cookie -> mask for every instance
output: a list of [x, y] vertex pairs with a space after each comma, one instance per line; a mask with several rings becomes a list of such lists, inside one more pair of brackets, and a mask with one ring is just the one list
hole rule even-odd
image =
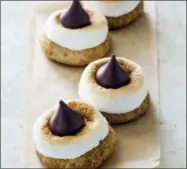
[[69, 65], [76, 66], [84, 66], [97, 59], [105, 56], [109, 52], [111, 45], [111, 40], [109, 34], [107, 19], [99, 12], [93, 11], [82, 7], [80, 1], [75, 0], [69, 8], [58, 11], [56, 11], [49, 16], [45, 24], [44, 28], [44, 32], [40, 40], [41, 47], [44, 53], [48, 58], [57, 62]]
[[79, 84], [79, 90], [78, 92], [81, 99], [92, 105], [97, 108], [100, 112], [104, 112], [103, 114], [106, 118], [111, 124], [124, 123], [137, 119], [140, 115], [145, 113], [148, 108], [149, 102], [147, 79], [141, 66], [134, 62], [130, 60], [125, 58], [112, 56], [111, 58], [105, 58], [95, 61], [88, 65], [82, 74]]
[[110, 29], [115, 29], [123, 27], [131, 23], [137, 19], [143, 10], [144, 4], [144, 3], [142, 0], [140, 3], [134, 10], [127, 14], [117, 17], [107, 17], [108, 23]]
[[58, 105], [56, 105], [38, 117], [34, 125], [33, 130], [33, 138], [35, 145], [36, 151], [39, 159], [45, 167], [52, 168], [73, 168], [77, 169], [82, 168], [97, 168], [103, 164], [105, 160], [109, 158], [114, 150], [116, 140], [114, 131], [109, 124], [102, 114], [96, 109], [92, 106], [82, 101], [78, 100], [73, 100], [65, 102], [60, 100]]

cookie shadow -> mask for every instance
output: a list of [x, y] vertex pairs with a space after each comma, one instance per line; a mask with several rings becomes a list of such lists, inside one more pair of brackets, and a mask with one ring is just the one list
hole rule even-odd
[[103, 167], [104, 168], [134, 168], [137, 164], [137, 166], [142, 165], [146, 167], [147, 166], [152, 165], [155, 167], [159, 164], [160, 154], [160, 148], [159, 125], [157, 116], [156, 112], [157, 112], [155, 104], [154, 105], [155, 101], [151, 99], [151, 95], [150, 98], [150, 105], [148, 110], [146, 114], [142, 117], [136, 121], [131, 122], [126, 124], [114, 125], [113, 127], [116, 133], [116, 138], [117, 142], [116, 144], [116, 148], [111, 158], [107, 161]]
[[[139, 51], [139, 49], [147, 48], [149, 46], [150, 38], [149, 36], [153, 30], [152, 26], [152, 22], [150, 14], [148, 13], [143, 12], [135, 21], [128, 25], [120, 29], [110, 31], [112, 38], [112, 42], [113, 50], [110, 54], [114, 53], [118, 56], [123, 56], [133, 58], [131, 57], [135, 57]], [[135, 36], [136, 34], [136, 38]]]

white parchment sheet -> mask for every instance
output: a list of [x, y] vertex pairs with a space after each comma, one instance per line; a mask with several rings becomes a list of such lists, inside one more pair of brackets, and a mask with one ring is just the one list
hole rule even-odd
[[[117, 134], [117, 147], [112, 157], [105, 163], [104, 168], [154, 168], [159, 164], [160, 154], [158, 111], [159, 110], [158, 106], [159, 101], [158, 94], [158, 79], [157, 56], [156, 33], [156, 21], [155, 2], [146, 0], [144, 13], [132, 24], [125, 28], [120, 30], [112, 31], [111, 33], [113, 41], [113, 48], [109, 57], [113, 52], [117, 56], [125, 57], [139, 63], [144, 69], [148, 79], [150, 92], [152, 103], [149, 111], [146, 116], [135, 122], [128, 124], [114, 127]], [[42, 53], [39, 45], [38, 40], [43, 29], [44, 22], [49, 14], [46, 10], [38, 8], [38, 10], [31, 24], [31, 29], [29, 43], [30, 48], [29, 53], [28, 78], [28, 95], [26, 115], [26, 121], [27, 119], [25, 142], [24, 160], [26, 168], [42, 168], [42, 167], [35, 154], [35, 150], [32, 137], [32, 127], [37, 117], [47, 109], [58, 103], [59, 99], [77, 99], [78, 95], [77, 93], [79, 80], [84, 67], [79, 68], [66, 66], [52, 62], [45, 57]], [[50, 9], [50, 5], [49, 1], [46, 5], [46, 9]], [[58, 9], [59, 7], [59, 1], [58, 3]], [[55, 8], [53, 5], [53, 11]]]

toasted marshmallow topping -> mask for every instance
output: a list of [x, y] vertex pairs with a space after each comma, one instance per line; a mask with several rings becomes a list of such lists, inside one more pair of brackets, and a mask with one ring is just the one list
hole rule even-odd
[[118, 17], [129, 13], [135, 9], [138, 5], [140, 2], [140, 0], [136, 1], [133, 0], [129, 1], [84, 1], [84, 4], [86, 8], [102, 12], [104, 16], [109, 17]]
[[87, 110], [91, 108], [92, 111], [88, 113], [93, 114], [93, 121], [88, 123], [87, 125], [80, 133], [74, 136], [68, 136], [60, 137], [52, 135], [53, 134], [49, 135], [46, 134], [49, 129], [44, 127], [48, 124], [49, 119], [52, 115], [52, 114], [58, 110], [58, 105], [47, 111], [43, 114], [37, 119], [33, 128], [33, 137], [36, 148], [37, 151], [43, 155], [47, 157], [58, 159], [74, 159], [80, 157], [99, 145], [101, 141], [105, 139], [109, 132], [108, 123], [104, 117], [102, 116], [100, 112], [91, 106], [85, 103], [83, 104], [87, 106], [83, 109]]
[[123, 66], [127, 68], [131, 72], [130, 75], [131, 81], [127, 86], [123, 86], [117, 89], [108, 89], [101, 86], [96, 82], [95, 77], [96, 72], [99, 68], [100, 67], [105, 64], [109, 61], [109, 58], [104, 58], [91, 63], [87, 67], [84, 71], [81, 78], [79, 85], [79, 95], [81, 99], [91, 104], [97, 108], [98, 108], [100, 112], [104, 112], [114, 114], [120, 114], [127, 113], [138, 108], [146, 97], [148, 93], [148, 91], [143, 71], [141, 67], [135, 63], [129, 60], [121, 58], [117, 58], [118, 62]]
[[61, 13], [61, 16], [66, 13], [67, 9], [59, 11], [55, 12], [47, 19], [46, 24], [44, 30], [47, 37], [47, 38], [55, 43], [60, 46], [63, 47], [67, 48], [71, 50], [83, 50], [93, 48], [100, 45], [101, 44], [106, 40], [108, 33], [108, 26], [106, 18], [101, 14], [102, 13], [89, 11], [88, 12], [90, 16], [91, 25], [87, 26], [83, 28], [73, 29], [65, 28], [59, 21], [59, 16]]

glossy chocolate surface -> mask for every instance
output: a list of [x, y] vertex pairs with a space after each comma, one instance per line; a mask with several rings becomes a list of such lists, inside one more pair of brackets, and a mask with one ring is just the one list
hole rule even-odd
[[83, 8], [79, 0], [74, 0], [72, 4], [68, 10], [65, 14], [66, 15], [60, 16], [60, 21], [63, 26], [67, 28], [76, 29], [85, 27], [91, 24], [90, 22], [90, 18], [88, 14]]
[[59, 108], [57, 112], [52, 116], [50, 120], [49, 127], [51, 131], [54, 135], [61, 136], [74, 135], [78, 132], [83, 128], [85, 124], [84, 120], [84, 116], [69, 107], [62, 101], [60, 101], [59, 104]]
[[96, 74], [96, 80], [99, 85], [105, 88], [109, 88], [116, 89], [129, 84], [130, 80], [130, 78], [127, 71], [117, 62], [115, 55], [113, 55], [109, 61], [109, 62], [99, 68]]

